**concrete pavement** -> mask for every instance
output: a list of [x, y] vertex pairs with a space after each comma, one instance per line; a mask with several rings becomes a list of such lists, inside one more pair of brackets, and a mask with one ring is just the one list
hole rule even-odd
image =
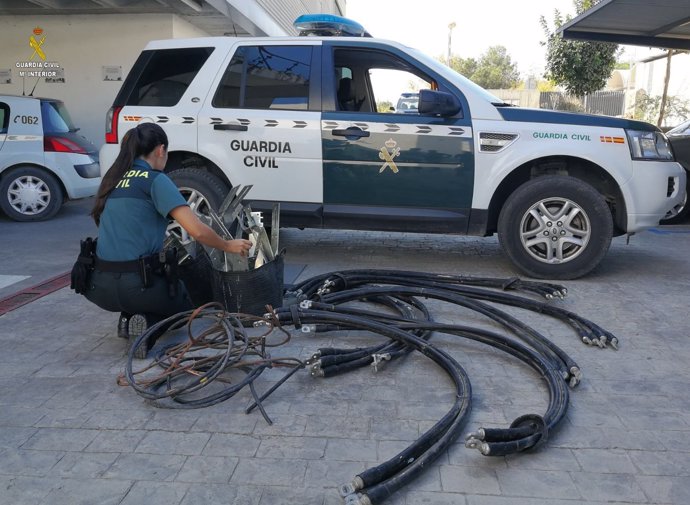
[[[447, 409], [453, 397], [447, 377], [422, 357], [414, 354], [376, 374], [367, 369], [331, 379], [313, 379], [305, 372], [296, 375], [264, 404], [275, 423], [270, 427], [258, 412], [243, 414], [250, 397], [246, 391], [215, 407], [175, 412], [151, 407], [128, 387], [117, 386], [116, 377], [124, 369], [125, 342], [116, 337], [116, 314], [103, 312], [65, 288], [0, 317], [0, 505], [155, 504], [339, 504], [336, 486], [349, 481], [359, 471], [389, 458], [429, 428]], [[584, 382], [572, 393], [567, 419], [540, 451], [507, 457], [487, 458], [457, 442], [417, 480], [386, 502], [392, 504], [541, 505], [606, 504], [690, 504], [690, 325], [688, 321], [690, 266], [690, 225], [654, 229], [632, 238], [630, 244], [617, 237], [602, 265], [588, 278], [563, 283], [570, 289], [566, 300], [554, 302], [602, 325], [620, 339], [620, 351], [587, 347], [562, 323], [523, 311], [514, 312], [572, 354], [583, 370]], [[443, 237], [428, 235], [288, 229], [280, 232], [288, 263], [306, 266], [299, 279], [328, 271], [356, 268], [390, 268], [509, 278], [515, 274], [494, 238]], [[513, 359], [442, 335], [433, 340], [453, 355], [468, 371], [476, 397], [467, 432], [481, 425], [506, 426], [518, 415], [546, 408], [546, 389], [535, 374]], [[63, 273], [77, 247], [60, 241], [52, 258], [43, 250], [30, 251], [0, 267], [0, 275], [33, 275], [0, 291], [2, 297], [44, 275]], [[360, 334], [309, 336], [297, 332], [284, 353], [303, 358], [325, 343], [359, 346], [370, 341]], [[487, 325], [478, 315], [440, 304], [432, 304], [439, 319]], [[78, 237], [92, 233], [78, 208], [59, 224]], [[29, 235], [48, 223], [22, 225], [21, 233]], [[262, 390], [279, 376], [271, 373], [260, 381]]]

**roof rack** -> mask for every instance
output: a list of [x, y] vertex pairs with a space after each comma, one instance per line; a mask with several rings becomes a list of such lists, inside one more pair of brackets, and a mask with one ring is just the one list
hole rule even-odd
[[335, 15], [327, 14], [305, 14], [300, 16], [293, 22], [293, 26], [298, 30], [300, 36], [341, 36], [364, 37], [372, 37], [362, 25], [350, 19]]

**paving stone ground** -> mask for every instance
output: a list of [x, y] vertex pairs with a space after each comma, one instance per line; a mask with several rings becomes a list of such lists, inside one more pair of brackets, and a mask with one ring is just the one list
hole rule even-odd
[[[426, 430], [445, 412], [453, 397], [448, 379], [427, 359], [414, 354], [375, 373], [368, 369], [330, 379], [311, 379], [306, 372], [296, 375], [264, 404], [275, 424], [269, 426], [257, 411], [247, 416], [242, 411], [251, 398], [245, 392], [212, 408], [178, 411], [153, 408], [127, 387], [118, 386], [115, 379], [125, 366], [125, 342], [116, 337], [116, 315], [101, 311], [65, 288], [0, 317], [0, 505], [116, 504], [181, 505], [205, 504], [326, 505], [342, 503], [335, 488], [362, 470], [388, 458]], [[565, 282], [570, 291], [566, 300], [553, 302], [599, 323], [620, 337], [620, 351], [587, 347], [563, 324], [532, 313], [512, 311], [569, 352], [583, 369], [584, 381], [572, 394], [566, 421], [539, 452], [490, 459], [457, 443], [414, 482], [388, 500], [388, 504], [490, 505], [657, 504], [690, 504], [690, 295], [690, 225], [655, 229], [633, 237], [628, 245], [618, 237], [599, 269], [584, 279]], [[300, 279], [328, 271], [356, 268], [390, 268], [509, 278], [515, 274], [494, 238], [442, 237], [431, 235], [283, 229], [280, 237], [290, 263], [306, 265]], [[467, 431], [483, 426], [505, 426], [525, 412], [544, 412], [547, 391], [536, 374], [506, 356], [445, 336], [433, 339], [467, 368], [476, 398]], [[314, 336], [296, 332], [283, 354], [305, 358], [322, 344], [361, 345], [371, 340], [357, 333]], [[438, 320], [488, 325], [480, 316], [436, 303], [432, 305]], [[280, 376], [272, 371], [257, 383], [262, 390]]]

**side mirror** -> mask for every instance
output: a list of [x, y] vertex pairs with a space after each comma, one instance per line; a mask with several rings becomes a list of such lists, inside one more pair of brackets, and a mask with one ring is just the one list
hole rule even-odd
[[424, 89], [419, 91], [418, 113], [424, 115], [436, 115], [446, 117], [456, 115], [461, 109], [461, 105], [458, 99], [453, 95], [447, 92]]

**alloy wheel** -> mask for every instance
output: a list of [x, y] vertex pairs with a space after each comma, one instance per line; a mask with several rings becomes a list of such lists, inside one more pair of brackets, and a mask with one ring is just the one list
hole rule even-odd
[[571, 261], [584, 251], [591, 237], [591, 226], [589, 218], [582, 208], [571, 200], [564, 198], [549, 198], [539, 201], [534, 205], [523, 215], [520, 225], [520, 240], [526, 251], [534, 258], [543, 263], [556, 264]]

